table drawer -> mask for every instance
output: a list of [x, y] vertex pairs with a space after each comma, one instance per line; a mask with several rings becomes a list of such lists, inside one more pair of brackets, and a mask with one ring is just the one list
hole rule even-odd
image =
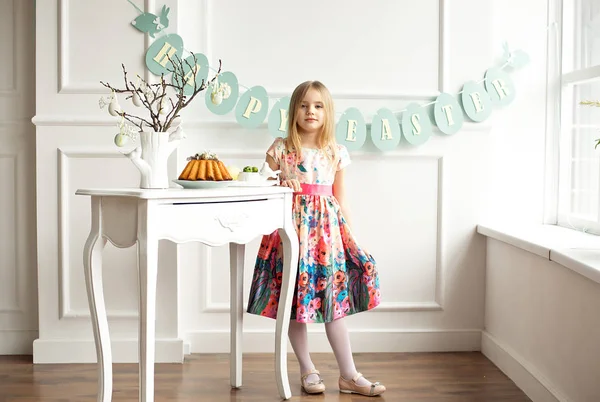
[[240, 243], [247, 243], [258, 235], [270, 233], [279, 228], [283, 227], [284, 217], [284, 199], [267, 199], [265, 200], [233, 201], [206, 203], [189, 203], [161, 205], [157, 210], [157, 225], [159, 238], [169, 239], [179, 243], [189, 241], [199, 241], [214, 246], [231, 242]]

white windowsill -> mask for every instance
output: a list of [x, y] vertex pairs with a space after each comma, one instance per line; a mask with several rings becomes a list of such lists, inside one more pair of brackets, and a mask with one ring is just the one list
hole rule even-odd
[[584, 276], [595, 282], [600, 284], [600, 236], [583, 233], [578, 231], [553, 225], [525, 225], [521, 226], [497, 224], [480, 224], [477, 228], [478, 233], [514, 246], [551, 260]]

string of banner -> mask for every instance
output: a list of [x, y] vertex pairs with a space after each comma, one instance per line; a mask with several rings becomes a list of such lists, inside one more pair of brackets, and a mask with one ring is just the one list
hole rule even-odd
[[[528, 55], [521, 50], [511, 51], [505, 42], [502, 65], [489, 68], [480, 81], [467, 81], [458, 94], [441, 93], [431, 102], [425, 104], [411, 103], [398, 113], [386, 108], [380, 108], [372, 118], [369, 131], [361, 110], [354, 107], [347, 108], [341, 115], [336, 125], [336, 140], [351, 150], [357, 150], [365, 144], [368, 130], [374, 146], [383, 151], [393, 150], [403, 137], [410, 145], [421, 145], [431, 137], [434, 123], [442, 134], [451, 135], [459, 131], [464, 124], [465, 116], [473, 122], [481, 122], [489, 118], [494, 107], [506, 106], [514, 100], [516, 92], [514, 84], [506, 70], [522, 68], [529, 60]], [[285, 137], [287, 133], [287, 122], [290, 96], [278, 98], [269, 112], [269, 96], [266, 89], [259, 85], [248, 88], [240, 83], [232, 71], [221, 72], [205, 96], [205, 102], [208, 109], [218, 115], [224, 115], [235, 109], [235, 118], [240, 125], [247, 128], [257, 128], [267, 119], [269, 132], [275, 137]], [[190, 94], [194, 87], [194, 74], [197, 86], [207, 79], [209, 70], [217, 71], [209, 66], [208, 58], [203, 53], [193, 53], [184, 49], [183, 38], [177, 34], [167, 33], [169, 8], [163, 6], [159, 15], [143, 11], [130, 0], [126, 0], [141, 14], [131, 23], [134, 27], [156, 39], [146, 51], [145, 64], [149, 71], [158, 76], [170, 73], [170, 60], [176, 56], [181, 59], [184, 53], [190, 54], [184, 60]], [[433, 123], [425, 107], [433, 105]], [[240, 87], [246, 88], [245, 92], [240, 96]]]

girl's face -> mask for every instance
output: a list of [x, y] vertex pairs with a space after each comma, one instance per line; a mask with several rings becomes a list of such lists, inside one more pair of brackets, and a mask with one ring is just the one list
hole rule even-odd
[[319, 132], [323, 126], [325, 117], [324, 104], [319, 91], [311, 87], [307, 92], [305, 96], [296, 112], [296, 117], [299, 134], [315, 134]]

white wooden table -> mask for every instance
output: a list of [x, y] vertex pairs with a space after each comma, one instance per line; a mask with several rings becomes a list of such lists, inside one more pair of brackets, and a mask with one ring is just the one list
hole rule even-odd
[[79, 189], [75, 194], [91, 196], [91, 230], [83, 252], [86, 286], [91, 314], [99, 368], [99, 383], [98, 402], [107, 402], [112, 400], [112, 358], [102, 279], [102, 252], [107, 240], [119, 247], [129, 247], [137, 244], [139, 257], [140, 308], [139, 333], [139, 368], [140, 382], [139, 401], [154, 402], [155, 320], [158, 244], [160, 238], [178, 243], [197, 241], [210, 246], [217, 246], [229, 243], [231, 259], [231, 324], [230, 379], [232, 387], [240, 387], [242, 383], [242, 358], [243, 272], [245, 244], [259, 236], [279, 230], [284, 246], [284, 263], [281, 294], [276, 326], [275, 371], [278, 390], [282, 399], [289, 399], [291, 395], [287, 372], [287, 337], [298, 257], [298, 241], [292, 217], [292, 192], [289, 188], [276, 187], [205, 189], [200, 190], [178, 189], [153, 190], [135, 189]]

